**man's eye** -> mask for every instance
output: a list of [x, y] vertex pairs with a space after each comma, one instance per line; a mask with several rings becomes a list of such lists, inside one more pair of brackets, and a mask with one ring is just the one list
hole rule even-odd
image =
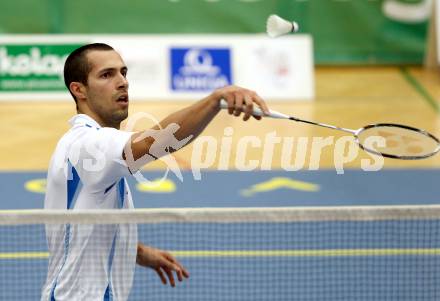
[[111, 72], [108, 72], [104, 73], [100, 76], [103, 78], [109, 78], [111, 74], [109, 73]]

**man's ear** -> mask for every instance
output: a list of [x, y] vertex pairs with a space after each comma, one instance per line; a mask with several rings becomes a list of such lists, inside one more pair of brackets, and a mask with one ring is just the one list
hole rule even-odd
[[79, 82], [71, 82], [69, 86], [71, 92], [75, 95], [76, 99], [80, 100], [81, 99], [85, 99], [86, 97], [86, 90], [84, 84], [83, 84]]

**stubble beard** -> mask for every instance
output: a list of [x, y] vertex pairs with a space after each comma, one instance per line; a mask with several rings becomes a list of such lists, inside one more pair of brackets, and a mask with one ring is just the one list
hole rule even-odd
[[97, 106], [94, 111], [99, 115], [101, 119], [105, 124], [105, 126], [111, 127], [119, 129], [120, 127], [120, 123], [128, 117], [128, 107], [124, 109], [118, 109], [110, 111], [101, 106]]
[[119, 129], [119, 127], [120, 123], [128, 117], [128, 109], [123, 109], [125, 110], [119, 110], [111, 113], [111, 114], [110, 118], [112, 122], [112, 124], [117, 124]]

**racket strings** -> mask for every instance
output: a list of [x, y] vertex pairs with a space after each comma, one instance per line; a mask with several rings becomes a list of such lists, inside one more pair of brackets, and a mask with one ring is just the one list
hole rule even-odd
[[413, 128], [397, 125], [373, 125], [360, 130], [357, 136], [359, 144], [366, 150], [372, 152], [381, 154], [385, 156], [406, 159], [412, 159], [428, 157], [439, 151], [439, 141], [433, 136], [426, 132]]

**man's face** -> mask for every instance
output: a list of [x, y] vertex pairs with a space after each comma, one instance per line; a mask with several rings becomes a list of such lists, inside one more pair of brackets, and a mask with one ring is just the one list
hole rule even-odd
[[89, 107], [109, 126], [119, 125], [120, 122], [127, 118], [128, 114], [128, 106], [129, 102], [128, 93], [128, 82], [126, 78], [127, 68], [119, 54], [115, 51], [101, 51], [95, 50], [87, 53], [88, 62], [91, 66], [91, 70], [88, 76], [88, 81], [86, 86], [86, 90]]

